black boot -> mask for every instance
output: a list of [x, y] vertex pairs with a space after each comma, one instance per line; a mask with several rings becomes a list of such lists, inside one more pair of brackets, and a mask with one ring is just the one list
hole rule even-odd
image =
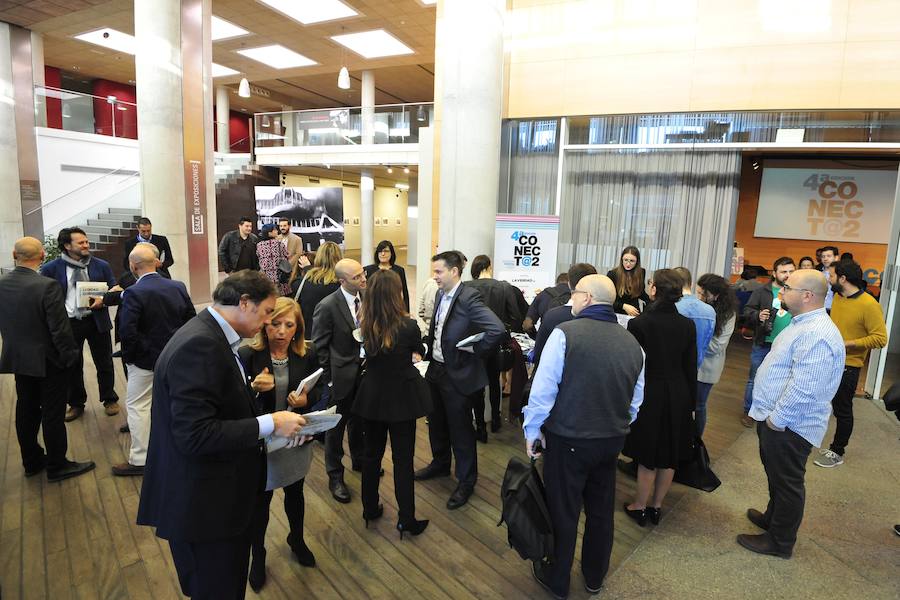
[[316, 563], [314, 555], [305, 543], [302, 536], [297, 536], [293, 534], [289, 534], [287, 538], [287, 542], [298, 563], [306, 567], [315, 567]]
[[266, 582], [266, 573], [265, 564], [266, 552], [264, 548], [258, 548], [254, 547], [252, 550], [252, 560], [248, 577], [249, 584], [252, 590], [257, 593], [262, 589]]

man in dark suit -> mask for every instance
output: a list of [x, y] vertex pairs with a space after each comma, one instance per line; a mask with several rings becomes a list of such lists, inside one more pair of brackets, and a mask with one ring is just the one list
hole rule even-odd
[[183, 594], [198, 599], [243, 599], [246, 586], [250, 547], [258, 501], [263, 501], [266, 472], [264, 440], [272, 435], [295, 439], [305, 421], [299, 414], [283, 411], [257, 417], [247, 378], [236, 352], [243, 338], [252, 337], [269, 322], [278, 295], [273, 283], [260, 272], [242, 271], [223, 280], [213, 293], [214, 304], [176, 332], [159, 357], [154, 374], [151, 433], [137, 520], [138, 524], [156, 527], [156, 536], [168, 540]]
[[126, 239], [124, 246], [123, 266], [126, 273], [129, 269], [129, 259], [131, 252], [138, 243], [152, 243], [158, 250], [161, 264], [157, 270], [157, 273], [166, 278], [171, 278], [169, 268], [174, 264], [174, 260], [170, 246], [166, 237], [161, 235], [153, 235], [152, 230], [152, 224], [149, 218], [143, 217], [139, 219], [137, 228], [138, 232], [136, 236]]
[[[15, 242], [13, 254], [16, 267], [12, 272], [0, 277], [0, 335], [3, 341], [0, 357], [0, 373], [14, 373], [17, 397], [15, 419], [16, 431], [26, 477], [37, 475], [46, 468], [49, 481], [59, 481], [94, 469], [94, 462], [77, 463], [66, 459], [67, 437], [64, 421], [65, 405], [65, 378], [61, 377], [76, 361], [78, 353], [65, 310], [63, 297], [56, 284], [36, 272], [45, 256], [41, 241], [27, 236]], [[47, 455], [37, 441], [37, 432], [42, 426]]]
[[128, 373], [126, 404], [127, 420], [131, 437], [128, 462], [112, 466], [112, 475], [123, 476], [143, 475], [151, 423], [150, 415], [154, 368], [157, 359], [174, 333], [197, 314], [183, 282], [162, 278], [157, 271], [159, 251], [155, 245], [142, 242], [135, 246], [129, 257], [130, 270], [138, 280], [123, 293], [121, 306], [117, 314], [123, 359]]
[[[429, 365], [426, 376], [431, 388], [434, 410], [429, 416], [429, 435], [433, 457], [431, 464], [416, 473], [416, 479], [423, 480], [450, 474], [451, 446], [456, 460], [457, 487], [447, 502], [447, 508], [452, 510], [463, 506], [472, 494], [477, 477], [476, 437], [472, 424], [472, 396], [489, 385], [483, 359], [495, 351], [507, 334], [503, 322], [482, 302], [479, 292], [468, 286], [462, 286], [460, 279], [463, 265], [458, 251], [445, 251], [432, 258], [433, 275], [439, 289], [435, 302], [435, 309], [427, 339]], [[479, 333], [484, 333], [483, 339], [463, 348], [457, 348], [457, 343], [467, 337]]]
[[336, 405], [338, 413], [342, 415], [339, 425], [325, 433], [325, 465], [329, 480], [329, 490], [337, 501], [348, 504], [352, 498], [344, 480], [344, 468], [342, 464], [344, 430], [347, 430], [352, 466], [354, 470], [361, 471], [363, 462], [363, 450], [362, 431], [350, 410], [353, 401], [362, 362], [361, 338], [358, 332], [361, 298], [361, 292], [366, 286], [366, 273], [358, 261], [343, 258], [335, 266], [335, 272], [340, 283], [340, 288], [322, 300], [316, 307], [314, 313], [312, 339], [325, 377], [330, 381], [330, 405]]
[[119, 413], [118, 398], [114, 388], [114, 372], [112, 360], [112, 344], [110, 334], [112, 326], [107, 305], [111, 302], [116, 302], [114, 293], [108, 293], [102, 298], [96, 297], [89, 308], [78, 308], [77, 303], [77, 283], [81, 281], [104, 282], [112, 289], [116, 284], [111, 268], [107, 262], [91, 255], [89, 238], [82, 229], [75, 227], [61, 229], [57, 241], [61, 256], [41, 267], [41, 274], [57, 281], [64, 296], [66, 309], [79, 354], [77, 364], [71, 369], [68, 384], [68, 404], [70, 408], [66, 413], [65, 422], [75, 420], [83, 414], [87, 396], [83, 379], [83, 344], [87, 341], [96, 367], [100, 398], [109, 417]]

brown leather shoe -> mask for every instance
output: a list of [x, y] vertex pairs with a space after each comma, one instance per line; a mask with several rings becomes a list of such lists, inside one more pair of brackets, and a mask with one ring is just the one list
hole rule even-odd
[[747, 534], [739, 534], [736, 540], [739, 545], [753, 552], [766, 555], [776, 556], [785, 559], [791, 559], [791, 552], [784, 552], [777, 549], [768, 534], [751, 535]]
[[144, 466], [133, 465], [127, 462], [111, 466], [111, 471], [114, 476], [142, 476], [144, 473]]
[[741, 423], [745, 428], [749, 428], [753, 427], [757, 422], [747, 414], [745, 412], [740, 418]]
[[65, 422], [71, 422], [79, 418], [83, 415], [84, 411], [84, 407], [78, 407], [72, 406], [67, 409], [64, 419]]
[[761, 529], [768, 530], [768, 525], [765, 518], [765, 515], [761, 512], [753, 508], [747, 509], [746, 515], [749, 521]]
[[120, 411], [119, 406], [117, 402], [105, 402], [104, 405], [104, 411], [107, 416], [113, 416], [118, 415]]

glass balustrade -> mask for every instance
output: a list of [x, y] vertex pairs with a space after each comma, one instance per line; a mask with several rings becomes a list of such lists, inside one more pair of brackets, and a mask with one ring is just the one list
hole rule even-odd
[[417, 143], [419, 127], [429, 127], [433, 119], [433, 104], [429, 103], [411, 104], [380, 105], [373, 107], [372, 132], [364, 131], [363, 107], [355, 107], [258, 113], [254, 115], [254, 135], [256, 148], [302, 146], [343, 146], [369, 143], [382, 144]]
[[103, 97], [85, 93], [46, 86], [35, 86], [35, 125], [51, 128], [123, 138], [137, 139], [137, 104], [111, 96]]

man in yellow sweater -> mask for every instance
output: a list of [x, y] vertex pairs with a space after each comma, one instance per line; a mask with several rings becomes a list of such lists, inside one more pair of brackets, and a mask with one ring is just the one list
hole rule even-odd
[[831, 469], [844, 463], [843, 457], [853, 429], [852, 403], [861, 370], [865, 363], [869, 350], [887, 346], [887, 331], [879, 303], [863, 290], [865, 286], [860, 265], [852, 261], [840, 261], [829, 268], [832, 287], [835, 293], [830, 316], [841, 334], [846, 348], [846, 357], [842, 380], [832, 401], [832, 408], [836, 421], [836, 430], [830, 449], [820, 451], [822, 455], [813, 462], [818, 466]]

